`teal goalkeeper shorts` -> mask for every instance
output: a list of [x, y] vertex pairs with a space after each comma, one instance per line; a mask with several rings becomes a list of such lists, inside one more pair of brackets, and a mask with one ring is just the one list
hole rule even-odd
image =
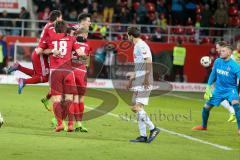
[[212, 97], [207, 102], [206, 101], [207, 105], [212, 106], [219, 106], [220, 104], [223, 100], [227, 100], [231, 103], [234, 100], [239, 100], [239, 96], [238, 93], [237, 88], [235, 89], [229, 89], [228, 91], [224, 90], [226, 91], [222, 91], [215, 89], [214, 89]]

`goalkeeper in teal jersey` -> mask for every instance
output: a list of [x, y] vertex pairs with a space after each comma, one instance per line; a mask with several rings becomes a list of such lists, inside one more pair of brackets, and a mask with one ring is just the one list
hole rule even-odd
[[[239, 98], [237, 84], [237, 78], [240, 78], [240, 66], [231, 58], [232, 50], [231, 46], [227, 45], [224, 45], [221, 50], [220, 54], [220, 58], [216, 59], [214, 63], [212, 71], [208, 80], [208, 84], [203, 98], [207, 100], [202, 110], [202, 124], [203, 125], [194, 127], [193, 130], [207, 130], [207, 124], [209, 116], [211, 109], [215, 106], [219, 106], [220, 103], [224, 100], [228, 100], [232, 105], [234, 109], [237, 121], [238, 129], [238, 133], [240, 136], [240, 115]], [[211, 86], [212, 86], [215, 81], [215, 87], [213, 91], [212, 90]]]

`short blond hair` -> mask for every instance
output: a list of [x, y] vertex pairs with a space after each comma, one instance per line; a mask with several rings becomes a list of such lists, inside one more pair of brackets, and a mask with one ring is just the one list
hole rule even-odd
[[226, 41], [218, 41], [217, 43], [216, 41], [216, 45], [218, 45], [222, 47], [228, 44]]
[[233, 51], [233, 47], [229, 44], [226, 44], [221, 47], [226, 48], [232, 51]]

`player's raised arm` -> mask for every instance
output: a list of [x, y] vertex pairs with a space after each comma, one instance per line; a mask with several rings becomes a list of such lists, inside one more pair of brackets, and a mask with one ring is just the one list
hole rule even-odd
[[144, 61], [145, 65], [144, 63], [145, 69], [145, 77], [144, 84], [147, 88], [150, 84], [149, 83], [149, 77], [151, 74], [149, 73], [152, 73], [152, 61], [151, 57], [150, 57], [146, 54], [152, 54], [150, 53], [146, 53], [144, 54], [143, 52], [144, 57]]
[[209, 85], [207, 86], [211, 86], [214, 82], [216, 79], [216, 71], [217, 59], [214, 63], [211, 73], [209, 77], [208, 82], [207, 84]]
[[204, 99], [209, 100], [212, 96], [212, 90], [211, 86], [214, 82], [216, 79], [216, 71], [217, 59], [214, 63], [211, 73], [208, 80], [208, 83], [205, 90]]
[[59, 50], [53, 49], [47, 49], [43, 50], [42, 54], [48, 55], [53, 54], [55, 56], [60, 55], [61, 52]]
[[85, 57], [86, 55], [84, 51], [80, 48], [79, 48], [75, 50], [77, 54], [81, 57]]

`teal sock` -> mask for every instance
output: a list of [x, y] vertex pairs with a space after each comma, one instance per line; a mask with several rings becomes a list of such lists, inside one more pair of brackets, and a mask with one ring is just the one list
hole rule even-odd
[[239, 104], [234, 104], [233, 106], [235, 113], [235, 114], [237, 121], [238, 128], [240, 129], [240, 109]]
[[206, 107], [203, 107], [202, 112], [202, 127], [207, 128], [207, 126], [209, 115], [210, 110], [205, 108]]

